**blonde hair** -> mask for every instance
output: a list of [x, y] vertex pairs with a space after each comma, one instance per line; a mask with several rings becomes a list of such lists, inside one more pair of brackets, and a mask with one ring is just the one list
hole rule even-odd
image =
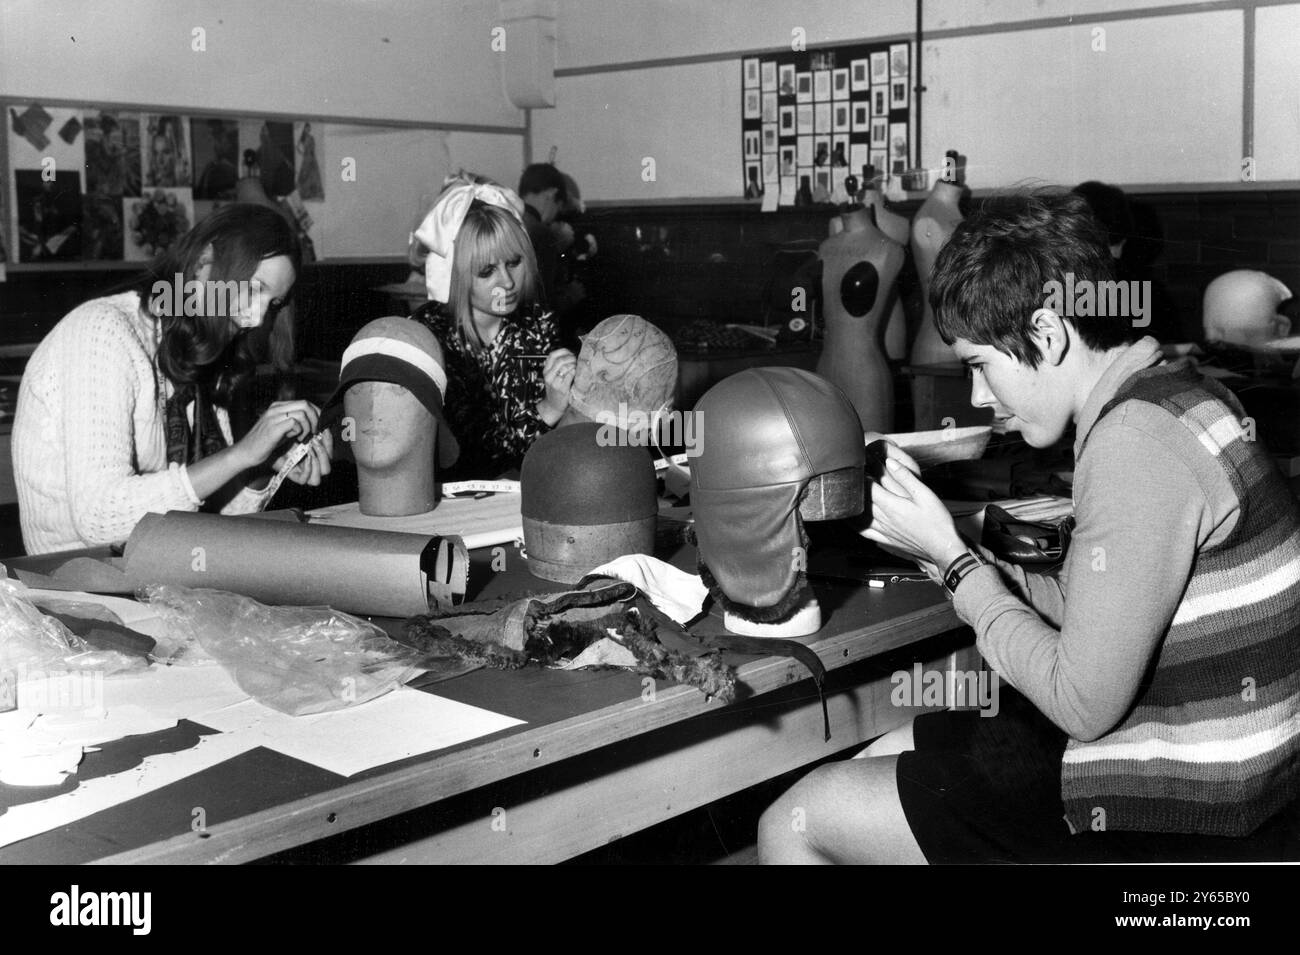
[[539, 287], [537, 262], [531, 241], [525, 229], [510, 211], [475, 200], [467, 213], [455, 241], [455, 250], [447, 306], [466, 345], [477, 352], [482, 346], [472, 315], [470, 299], [474, 278], [482, 268], [498, 261], [508, 261], [517, 257], [523, 262], [523, 268], [519, 281], [519, 311], [527, 312], [537, 300]]

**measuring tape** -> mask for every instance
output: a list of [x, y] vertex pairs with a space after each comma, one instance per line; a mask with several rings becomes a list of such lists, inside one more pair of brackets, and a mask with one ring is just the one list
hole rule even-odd
[[310, 451], [312, 442], [301, 442], [289, 451], [284, 464], [270, 481], [265, 491], [267, 502], [272, 498], [292, 470], [297, 467]]
[[468, 480], [441, 484], [442, 495], [447, 496], [470, 493], [520, 493], [521, 487], [519, 480]]

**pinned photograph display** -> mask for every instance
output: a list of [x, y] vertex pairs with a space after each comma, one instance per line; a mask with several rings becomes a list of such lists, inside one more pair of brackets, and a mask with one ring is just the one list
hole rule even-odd
[[[324, 167], [325, 123], [308, 120], [294, 122], [87, 107], [50, 106], [37, 102], [5, 101], [7, 162], [0, 200], [0, 240], [10, 262], [40, 264], [77, 262], [147, 262], [222, 204], [248, 200], [240, 180], [255, 180], [267, 200], [275, 202], [304, 230], [311, 230], [313, 217], [303, 204], [327, 201]], [[778, 147], [776, 92], [770, 93], [771, 122], [764, 151], [775, 154]], [[757, 131], [748, 158], [762, 180]], [[759, 60], [752, 60], [751, 84], [760, 83]], [[770, 70], [775, 84], [775, 63]]]
[[300, 198], [307, 201], [320, 201], [325, 199], [325, 194], [318, 152], [318, 138], [321, 133], [314, 131], [312, 122], [294, 123], [294, 134], [295, 148], [298, 158], [297, 179], [297, 191]]
[[7, 146], [12, 187], [10, 213], [16, 227], [11, 248], [18, 263], [75, 261], [82, 257], [82, 196], [84, 189], [83, 173], [85, 169], [85, 125], [78, 110], [50, 107], [33, 102], [25, 106], [9, 106]]
[[239, 173], [239, 122], [215, 118], [191, 120], [194, 163], [196, 174], [193, 190], [194, 200], [234, 200]]
[[186, 188], [192, 186], [191, 156], [188, 122], [177, 114], [145, 114], [142, 118], [142, 141], [145, 147], [144, 154], [145, 167], [143, 184], [150, 188]]
[[[869, 155], [878, 175], [898, 176], [912, 167], [911, 104], [911, 43], [870, 43], [741, 59], [742, 116], [742, 194], [751, 198], [761, 194], [772, 173], [771, 165], [755, 160], [774, 151], [776, 171], [783, 180], [793, 175], [808, 175], [813, 196], [824, 196], [829, 183], [831, 195], [838, 195], [837, 185], [850, 172], [859, 177]], [[774, 113], [765, 101], [756, 113], [750, 94], [758, 89], [775, 99]], [[780, 205], [793, 205], [802, 189], [784, 187], [780, 188]], [[761, 151], [754, 151], [755, 136], [760, 138]]]

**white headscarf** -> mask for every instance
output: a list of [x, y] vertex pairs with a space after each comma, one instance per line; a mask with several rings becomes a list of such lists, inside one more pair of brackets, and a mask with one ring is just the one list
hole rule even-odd
[[430, 299], [445, 303], [449, 300], [455, 240], [472, 202], [476, 200], [507, 210], [522, 224], [524, 206], [518, 195], [507, 188], [495, 184], [463, 182], [446, 189], [416, 230], [414, 235], [430, 250], [425, 263], [426, 290]]

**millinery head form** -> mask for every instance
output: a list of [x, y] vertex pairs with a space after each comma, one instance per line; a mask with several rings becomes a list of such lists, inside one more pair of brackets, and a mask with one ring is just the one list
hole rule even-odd
[[592, 421], [644, 420], [648, 422], [671, 407], [677, 378], [677, 355], [671, 341], [665, 333], [638, 315], [614, 315], [602, 321], [584, 337], [569, 399], [575, 412]]

